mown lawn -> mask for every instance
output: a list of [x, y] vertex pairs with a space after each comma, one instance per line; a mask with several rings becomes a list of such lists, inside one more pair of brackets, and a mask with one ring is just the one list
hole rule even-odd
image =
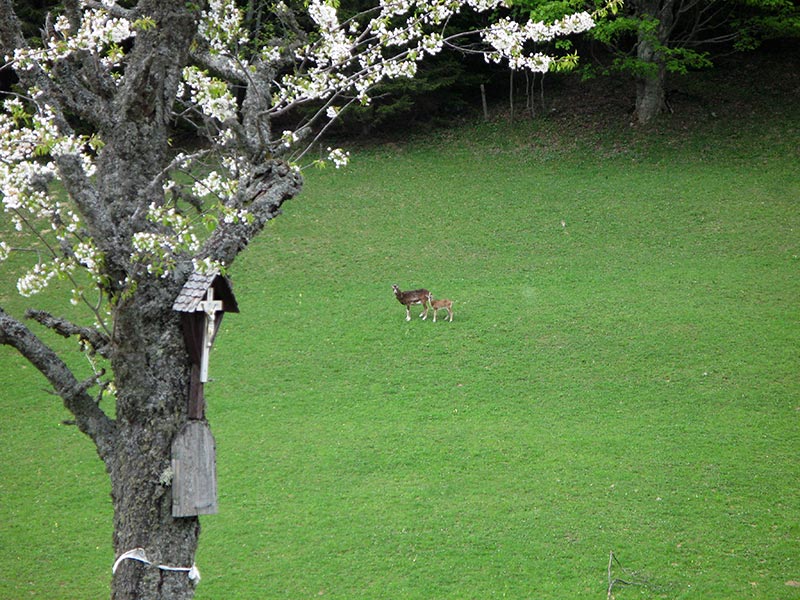
[[[800, 598], [800, 531], [800, 376], [800, 186], [797, 117], [730, 135], [683, 132], [678, 138], [624, 130], [553, 142], [558, 128], [543, 122], [477, 125], [400, 145], [388, 144], [357, 150], [347, 171], [309, 172], [305, 191], [232, 268], [241, 314], [226, 316], [212, 356], [208, 414], [217, 442], [221, 513], [202, 518], [199, 599], [311, 598], [362, 599], [607, 598], [609, 553], [618, 557], [610, 575], [636, 585], [614, 585], [615, 598]], [[112, 560], [108, 483], [88, 441], [59, 421], [68, 417], [34, 374], [6, 348], [0, 348], [0, 434], [6, 446], [0, 473], [0, 598], [86, 598], [106, 595]], [[404, 289], [423, 286], [454, 301], [455, 322], [410, 321], [390, 290], [394, 282]], [[3, 277], [2, 304], [19, 314], [23, 305]]]

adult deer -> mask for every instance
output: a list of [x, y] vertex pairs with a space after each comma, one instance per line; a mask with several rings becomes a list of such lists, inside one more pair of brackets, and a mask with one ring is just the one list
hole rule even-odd
[[430, 292], [425, 289], [419, 289], [407, 291], [401, 291], [396, 284], [391, 286], [398, 301], [406, 307], [406, 320], [411, 321], [410, 310], [410, 306], [414, 304], [421, 304], [425, 311], [419, 315], [424, 319], [423, 320], [427, 318], [428, 308], [429, 310], [428, 300], [430, 296]]

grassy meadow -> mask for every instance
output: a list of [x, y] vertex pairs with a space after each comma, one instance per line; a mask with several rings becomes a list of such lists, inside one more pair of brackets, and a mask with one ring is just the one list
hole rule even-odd
[[[355, 149], [348, 170], [308, 171], [306, 187], [232, 268], [241, 314], [226, 316], [212, 355], [207, 414], [217, 441], [220, 514], [202, 518], [199, 599], [603, 599], [613, 578], [615, 598], [800, 598], [800, 171], [800, 115], [789, 111], [745, 125], [710, 121], [690, 131], [668, 124], [648, 134], [624, 125], [594, 132], [585, 119], [477, 124], [401, 143]], [[0, 437], [5, 445], [0, 472], [0, 598], [104, 598], [113, 561], [109, 484], [88, 440], [60, 421], [69, 417], [38, 376], [7, 348], [0, 347]], [[454, 301], [455, 321], [405, 320], [405, 310], [392, 296], [391, 285], [426, 288]], [[7, 275], [1, 275], [0, 303], [19, 316], [24, 306]]]

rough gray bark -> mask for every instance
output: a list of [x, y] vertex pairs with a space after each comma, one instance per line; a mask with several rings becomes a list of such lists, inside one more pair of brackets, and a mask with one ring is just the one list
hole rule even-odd
[[[180, 328], [178, 315], [170, 310], [179, 286], [154, 283], [146, 285], [118, 308], [115, 320], [114, 351], [112, 365], [118, 390], [116, 424], [113, 459], [107, 465], [111, 480], [114, 511], [114, 544], [117, 555], [142, 546], [153, 563], [177, 566], [192, 566], [200, 529], [197, 518], [174, 519], [171, 515], [171, 494], [163, 476], [170, 464], [170, 450], [173, 437], [186, 418], [189, 363]], [[193, 594], [192, 584], [185, 573], [161, 571], [134, 561], [124, 561], [114, 577], [112, 598], [190, 598]]]
[[[170, 278], [151, 276], [131, 261], [133, 233], [154, 227], [144, 219], [150, 202], [163, 202], [161, 179], [168, 165], [170, 127], [177, 86], [195, 36], [198, 7], [182, 0], [142, 0], [129, 15], [148, 15], [156, 20], [156, 28], [139, 31], [125, 65], [125, 84], [117, 88], [101, 65], [87, 56], [74, 55], [59, 63], [51, 78], [36, 69], [19, 74], [24, 84], [38, 86], [55, 112], [61, 133], [71, 133], [74, 114], [98, 133], [105, 143], [98, 156], [96, 177], [89, 181], [75, 159], [66, 156], [57, 162], [64, 187], [85, 221], [87, 230], [104, 255], [105, 287], [102, 291], [114, 306], [112, 335], [73, 324], [52, 315], [34, 311], [28, 315], [61, 335], [74, 335], [87, 340], [98, 353], [109, 359], [117, 391], [115, 419], [106, 415], [88, 391], [96, 381], [79, 382], [56, 354], [24, 325], [0, 309], [0, 343], [13, 346], [46, 376], [81, 430], [92, 439], [110, 477], [114, 515], [114, 548], [117, 555], [141, 546], [152, 563], [191, 568], [201, 528], [197, 517], [173, 518], [168, 472], [173, 438], [186, 420], [191, 365], [183, 338], [179, 316], [171, 307], [191, 269], [191, 257], [186, 255]], [[248, 208], [253, 218], [250, 222], [220, 223], [196, 258], [208, 257], [229, 264], [301, 188], [301, 176], [278, 160], [264, 160], [271, 142], [269, 124], [263, 117], [272, 70], [262, 64], [243, 103], [239, 139], [244, 155], [252, 159], [251, 174], [242, 184], [231, 205]], [[183, 600], [194, 596], [194, 585], [185, 572], [169, 572], [129, 560], [121, 562], [112, 581], [111, 597], [117, 600], [158, 599]], [[7, 51], [25, 45], [11, 0], [0, 0], [0, 46]], [[77, 3], [65, 2], [68, 15], [77, 19]], [[135, 288], [126, 288], [128, 275], [138, 280]]]

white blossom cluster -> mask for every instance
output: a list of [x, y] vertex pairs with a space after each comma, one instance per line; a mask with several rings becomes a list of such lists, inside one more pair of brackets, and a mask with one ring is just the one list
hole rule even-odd
[[74, 245], [72, 251], [76, 262], [92, 273], [96, 273], [98, 269], [100, 260], [102, 262], [102, 255], [91, 240], [81, 241]]
[[350, 157], [350, 153], [345, 151], [340, 148], [333, 149], [330, 147], [328, 147], [328, 160], [332, 162], [337, 169], [345, 167], [349, 162]]
[[236, 49], [248, 42], [249, 34], [242, 24], [242, 13], [233, 2], [229, 2], [225, 0], [210, 0], [208, 9], [202, 12], [198, 28], [199, 35], [206, 41], [213, 52], [226, 55], [231, 53], [232, 49]]
[[[341, 19], [335, 2], [328, 0], [308, 0], [307, 13], [316, 28], [307, 44], [294, 50], [298, 68], [287, 71], [273, 82], [270, 114], [284, 113], [295, 106], [313, 101], [320, 102], [324, 105], [311, 120], [323, 125], [337, 119], [343, 105], [333, 105], [341, 97], [369, 105], [371, 92], [377, 84], [387, 79], [410, 78], [416, 75], [418, 62], [441, 51], [445, 45], [468, 35], [462, 32], [449, 37], [444, 28], [451, 18], [465, 9], [481, 12], [494, 11], [506, 6], [506, 0], [379, 0], [373, 9], [345, 20]], [[553, 66], [553, 56], [527, 50], [530, 45], [557, 37], [582, 32], [593, 26], [593, 18], [585, 11], [549, 24], [534, 21], [523, 25], [506, 17], [484, 31], [472, 32], [473, 37], [484, 44], [486, 61], [506, 61], [513, 68], [544, 72]], [[253, 58], [244, 53], [242, 42], [247, 39], [241, 12], [234, 0], [212, 0], [203, 15], [200, 31], [207, 44], [232, 71], [246, 72]], [[221, 81], [191, 67], [184, 71], [183, 97], [199, 112], [222, 123], [236, 116], [236, 102], [231, 90]], [[298, 131], [284, 130], [274, 142], [275, 153], [297, 159], [308, 151], [307, 138]], [[284, 49], [274, 45], [264, 49], [258, 59], [277, 62], [284, 57]], [[282, 2], [277, 2], [276, 12], [288, 10]]]
[[232, 160], [224, 160], [223, 164], [228, 166], [228, 173], [224, 175], [215, 170], [193, 184], [192, 191], [197, 198], [208, 200], [213, 200], [218, 214], [218, 220], [226, 224], [237, 223], [245, 223], [250, 221], [252, 217], [246, 209], [232, 206], [231, 202], [235, 195], [238, 182], [237, 172], [239, 173], [238, 165], [232, 166]]
[[[418, 62], [426, 56], [439, 53], [446, 44], [454, 44], [459, 39], [469, 37], [470, 32], [460, 32], [449, 36], [444, 28], [451, 18], [466, 8], [481, 12], [494, 11], [507, 5], [505, 0], [379, 0], [375, 10], [364, 14], [363, 21], [357, 16], [341, 23], [334, 3], [323, 0], [309, 0], [308, 13], [319, 29], [311, 42], [297, 52], [298, 59], [303, 61], [303, 69], [284, 76], [277, 84], [273, 102], [274, 110], [282, 110], [309, 100], [331, 101], [339, 96], [349, 96], [364, 104], [369, 104], [371, 90], [383, 80], [415, 77]], [[521, 24], [509, 18], [503, 18], [487, 29], [471, 33], [485, 46], [484, 55], [487, 61], [496, 62], [506, 61], [512, 68], [544, 72], [551, 68], [554, 58], [541, 52], [530, 52], [530, 45], [585, 31], [595, 25], [592, 18], [586, 11], [569, 16], [550, 24], [535, 22]], [[327, 105], [319, 117], [336, 118]], [[289, 146], [292, 142], [284, 131], [283, 144]]]
[[[21, 295], [29, 296], [41, 291], [56, 277], [69, 277], [77, 266], [84, 267], [93, 278], [99, 277], [98, 267], [101, 259], [91, 242], [80, 238], [81, 219], [68, 203], [52, 196], [50, 183], [58, 177], [58, 168], [54, 159], [67, 153], [79, 157], [87, 177], [94, 173], [93, 162], [86, 148], [88, 139], [76, 136], [61, 136], [55, 126], [52, 112], [45, 109], [30, 115], [19, 99], [12, 98], [5, 101], [0, 116], [0, 185], [3, 209], [17, 230], [30, 229], [42, 243], [47, 251], [40, 255], [40, 259], [16, 284]], [[7, 257], [9, 246], [3, 242], [0, 259]]]
[[168, 275], [177, 263], [180, 254], [187, 252], [191, 254], [198, 250], [201, 242], [194, 225], [187, 217], [172, 206], [157, 205], [153, 203], [148, 207], [147, 220], [156, 226], [154, 231], [141, 231], [134, 234], [132, 241], [134, 252], [132, 257], [134, 261], [144, 265], [148, 273], [164, 277]]
[[[119, 65], [124, 55], [120, 49], [119, 44], [135, 36], [136, 30], [128, 19], [111, 16], [106, 9], [86, 9], [79, 30], [74, 32], [68, 19], [63, 15], [57, 17], [53, 28], [57, 34], [46, 41], [43, 49], [29, 48], [15, 50], [14, 61], [19, 68], [25, 68], [33, 63], [46, 64], [66, 57], [79, 50], [86, 50], [101, 57], [101, 61], [107, 68]], [[115, 3], [111, 2], [106, 5], [111, 6]]]
[[196, 197], [203, 198], [209, 196], [214, 197], [224, 204], [235, 194], [236, 188], [236, 181], [222, 175], [217, 170], [213, 170], [203, 178], [195, 182], [192, 188]]
[[584, 32], [594, 26], [594, 19], [586, 12], [581, 12], [549, 24], [531, 21], [523, 25], [509, 18], [499, 20], [482, 33], [483, 40], [492, 47], [493, 51], [486, 53], [485, 57], [488, 62], [498, 62], [507, 61], [512, 69], [528, 69], [534, 72], [547, 72], [553, 62], [553, 57], [542, 53], [526, 53], [524, 49], [527, 42], [543, 42], [554, 38]]
[[17, 284], [18, 293], [25, 297], [29, 297], [38, 293], [45, 289], [52, 279], [57, 276], [72, 273], [75, 266], [65, 261], [60, 259], [49, 262], [42, 262], [38, 263], [24, 275], [18, 279]]
[[183, 80], [178, 92], [178, 97], [185, 97], [200, 110], [202, 114], [224, 123], [228, 119], [235, 118], [237, 109], [236, 102], [226, 82], [211, 76], [194, 66], [186, 66], [183, 71]]

